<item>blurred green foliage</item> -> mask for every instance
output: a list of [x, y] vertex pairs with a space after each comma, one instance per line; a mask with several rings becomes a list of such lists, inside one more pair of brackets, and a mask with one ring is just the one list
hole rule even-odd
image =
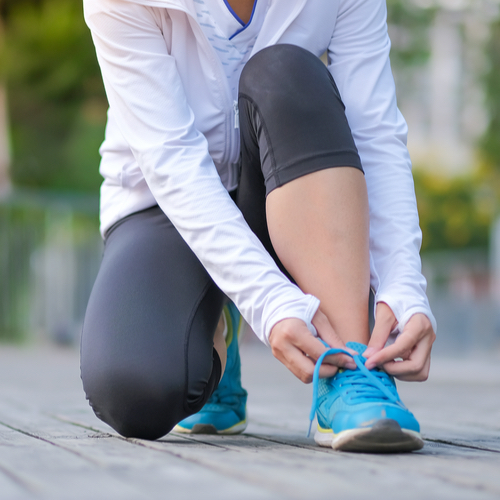
[[409, 66], [420, 65], [424, 63], [428, 60], [430, 54], [429, 33], [429, 28], [435, 15], [436, 11], [435, 7], [424, 8], [416, 6], [413, 2], [406, 0], [387, 0], [388, 18], [388, 24], [390, 28], [392, 45], [391, 56], [391, 63], [394, 68], [404, 68]]
[[[3, 41], [0, 45], [0, 77], [7, 81], [12, 131], [13, 161], [11, 174], [15, 185], [65, 190], [96, 191], [101, 179], [98, 173], [98, 148], [104, 133], [106, 103], [99, 71], [88, 29], [84, 24], [81, 0], [0, 0], [0, 13], [3, 24]], [[491, 68], [485, 78], [488, 108], [491, 116], [489, 128], [480, 146], [486, 160], [477, 173], [466, 178], [448, 179], [415, 170], [415, 181], [425, 250], [487, 245], [489, 223], [497, 213], [500, 194], [500, 132], [500, 20], [494, 24], [488, 54]], [[407, 0], [387, 0], [388, 16], [393, 44], [391, 58], [395, 71], [425, 63], [429, 56], [429, 28], [436, 13], [436, 8], [422, 8]]]
[[487, 51], [489, 63], [489, 67], [485, 77], [484, 82], [486, 93], [486, 103], [490, 119], [488, 128], [480, 145], [483, 153], [488, 162], [492, 164], [496, 169], [500, 170], [500, 20], [498, 20], [491, 25], [491, 33]]
[[[477, 164], [471, 166], [471, 173], [465, 176], [450, 178], [417, 166], [414, 170], [415, 188], [423, 237], [422, 251], [428, 251], [474, 247], [488, 247], [491, 222], [499, 213], [500, 187], [500, 20], [492, 24], [492, 33], [487, 50], [489, 69], [484, 81], [490, 122], [486, 133], [478, 148], [486, 160], [478, 160]], [[418, 7], [415, 2], [404, 0], [387, 0], [388, 10], [388, 21], [390, 28], [392, 41], [391, 62], [395, 72], [404, 71], [409, 68], [425, 64], [430, 55], [429, 30], [438, 11], [435, 5], [427, 8]]]
[[13, 155], [11, 177], [15, 185], [63, 190], [96, 191], [101, 181], [98, 171], [98, 148], [103, 136], [105, 121], [106, 103], [98, 67], [89, 32], [83, 21], [82, 5], [80, 0], [11, 0], [2, 4], [2, 13], [4, 43], [0, 55], [1, 76], [7, 82]]
[[441, 177], [423, 170], [414, 170], [415, 188], [421, 227], [423, 234], [422, 251], [433, 250], [456, 249], [470, 247], [486, 247], [488, 244], [490, 225], [496, 210], [498, 192], [494, 189], [494, 185], [487, 182], [488, 177], [481, 172], [477, 174], [464, 177]]
[[482, 206], [489, 213], [491, 222], [500, 215], [500, 19], [496, 19], [490, 26], [491, 30], [487, 50], [488, 68], [484, 76], [485, 103], [489, 118], [488, 126], [484, 135], [478, 145], [478, 150], [481, 159], [476, 177], [476, 184], [477, 188], [476, 206]]

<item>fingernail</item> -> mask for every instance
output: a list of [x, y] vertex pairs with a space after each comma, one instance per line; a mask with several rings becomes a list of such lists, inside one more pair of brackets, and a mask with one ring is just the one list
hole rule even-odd
[[353, 362], [349, 362], [345, 365], [346, 367], [347, 368], [352, 370], [356, 370], [357, 369], [357, 365]]
[[376, 365], [372, 363], [366, 362], [365, 365], [365, 367], [369, 370], [373, 369]]
[[368, 357], [374, 354], [377, 351], [374, 348], [370, 347], [369, 347], [364, 351], [363, 355], [364, 357]]

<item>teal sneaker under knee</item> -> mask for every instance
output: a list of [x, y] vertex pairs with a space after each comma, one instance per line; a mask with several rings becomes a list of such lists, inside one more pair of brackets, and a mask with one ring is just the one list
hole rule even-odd
[[194, 434], [237, 434], [243, 432], [247, 425], [246, 411], [247, 391], [241, 386], [241, 368], [238, 343], [238, 339], [242, 328], [242, 318], [236, 306], [231, 302], [224, 306], [223, 312], [227, 330], [226, 338], [227, 352], [227, 361], [224, 374], [217, 388], [202, 409], [197, 413], [183, 420], [174, 428], [175, 432]]
[[[362, 355], [366, 348], [363, 344], [348, 342], [346, 346], [356, 351], [358, 355], [353, 356], [346, 351], [339, 349], [329, 349], [318, 359], [313, 379], [313, 402], [310, 415], [311, 425], [315, 413], [317, 418], [317, 428], [314, 438], [318, 445], [344, 451], [371, 452], [408, 452], [423, 448], [423, 442], [420, 436], [420, 427], [414, 416], [405, 406], [399, 397], [393, 377], [378, 369], [368, 370], [364, 365], [366, 360]], [[325, 356], [341, 352], [347, 354], [354, 359], [358, 368], [354, 370], [341, 370], [333, 377], [319, 380], [319, 368]]]

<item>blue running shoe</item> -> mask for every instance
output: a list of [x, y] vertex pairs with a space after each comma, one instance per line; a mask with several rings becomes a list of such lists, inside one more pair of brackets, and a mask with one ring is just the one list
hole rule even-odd
[[[419, 424], [413, 415], [404, 405], [399, 397], [393, 377], [379, 369], [369, 370], [364, 366], [366, 360], [362, 355], [366, 348], [363, 344], [350, 342], [345, 345], [360, 354], [354, 356], [341, 349], [329, 349], [317, 360], [313, 380], [313, 403], [310, 416], [311, 425], [315, 412], [317, 417], [317, 430], [314, 437], [317, 444], [339, 450], [361, 452], [407, 452], [421, 449], [423, 445]], [[353, 358], [358, 368], [354, 370], [341, 370], [333, 377], [326, 379], [319, 379], [319, 369], [325, 356], [343, 352]]]
[[246, 411], [247, 391], [241, 387], [241, 368], [238, 344], [238, 338], [242, 328], [242, 318], [236, 306], [231, 302], [224, 306], [223, 312], [227, 329], [226, 341], [227, 349], [227, 361], [225, 371], [217, 388], [204, 406], [199, 412], [184, 419], [174, 428], [174, 432], [193, 434], [237, 434], [243, 432], [247, 425]]

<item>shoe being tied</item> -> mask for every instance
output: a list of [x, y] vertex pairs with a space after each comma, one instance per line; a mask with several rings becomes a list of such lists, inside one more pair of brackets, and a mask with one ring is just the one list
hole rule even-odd
[[[397, 392], [394, 378], [383, 371], [378, 369], [368, 370], [364, 365], [366, 360], [362, 355], [366, 348], [363, 344], [348, 342], [347, 346], [360, 354], [354, 356], [341, 349], [329, 349], [318, 359], [313, 378], [313, 404], [310, 415], [311, 425], [315, 412], [317, 417], [317, 428], [314, 438], [317, 444], [337, 450], [360, 452], [406, 452], [418, 450], [423, 447], [419, 424], [413, 415], [402, 402]], [[319, 369], [325, 356], [342, 352], [352, 357], [358, 368], [354, 370], [341, 370], [333, 377], [319, 380]]]
[[241, 385], [241, 368], [238, 343], [238, 338], [241, 332], [243, 323], [240, 313], [234, 304], [230, 302], [223, 309], [224, 318], [227, 330], [226, 334], [227, 358], [225, 371], [217, 388], [204, 406], [199, 412], [184, 419], [172, 430], [176, 432], [192, 434], [237, 434], [243, 432], [247, 426], [246, 410], [247, 392]]

